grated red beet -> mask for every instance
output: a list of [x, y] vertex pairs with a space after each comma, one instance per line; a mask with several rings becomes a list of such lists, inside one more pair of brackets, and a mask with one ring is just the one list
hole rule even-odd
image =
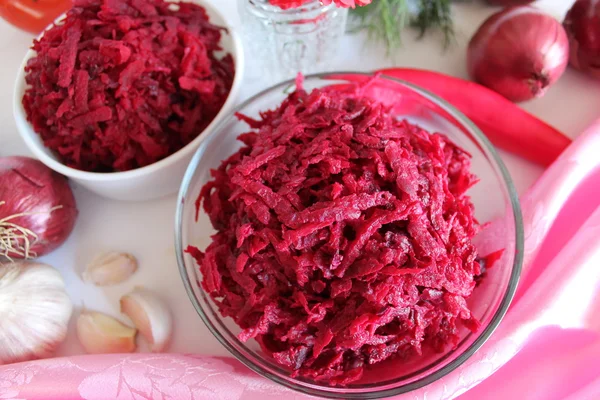
[[390, 358], [420, 355], [425, 345], [439, 352], [457, 344], [460, 325], [476, 331], [480, 323], [472, 316], [466, 302], [475, 287], [475, 277], [481, 273], [475, 247], [471, 241], [478, 229], [470, 199], [465, 193], [477, 180], [470, 172], [470, 155], [439, 133], [432, 134], [409, 122], [396, 120], [385, 106], [361, 95], [361, 87], [352, 92], [296, 90], [275, 110], [263, 112], [259, 121], [240, 115], [253, 129], [238, 138], [246, 145], [222, 164], [202, 190], [196, 206], [202, 204], [217, 232], [204, 253], [192, 246], [186, 250], [196, 258], [203, 276], [202, 287], [211, 295], [223, 316], [232, 317], [243, 330], [238, 337], [244, 341], [254, 338], [276, 362], [293, 370], [294, 375], [343, 386], [360, 378], [364, 367]]
[[74, 8], [68, 11], [65, 21], [47, 31], [40, 40], [35, 40], [32, 49], [38, 53], [26, 65], [26, 82], [30, 87], [22, 98], [28, 119], [47, 147], [54, 151], [66, 165], [78, 169], [96, 172], [123, 171], [149, 165], [177, 151], [193, 140], [215, 117], [223, 105], [231, 89], [234, 73], [233, 59], [229, 54], [221, 58], [216, 57], [223, 28], [211, 25], [204, 7], [190, 3], [167, 3], [162, 0], [75, 0]]

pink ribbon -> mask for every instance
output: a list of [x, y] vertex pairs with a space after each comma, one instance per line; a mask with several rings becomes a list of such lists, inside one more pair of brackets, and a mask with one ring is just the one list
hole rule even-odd
[[[451, 399], [459, 397], [464, 400], [521, 398], [531, 400], [550, 400], [557, 399], [580, 400], [600, 398], [600, 249], [600, 121], [597, 121], [580, 136], [544, 174], [522, 199], [525, 230], [525, 260], [522, 279], [513, 304], [497, 330], [483, 347], [460, 367], [442, 379], [396, 399]], [[258, 376], [233, 359], [197, 356], [132, 354], [84, 356], [34, 361], [0, 367], [0, 399], [154, 399], [171, 398], [175, 399], [272, 400], [308, 398]]]

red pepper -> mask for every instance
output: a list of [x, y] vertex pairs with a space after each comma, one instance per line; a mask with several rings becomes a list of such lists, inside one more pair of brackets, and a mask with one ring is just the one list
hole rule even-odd
[[[495, 92], [476, 83], [436, 72], [426, 70], [402, 68], [392, 68], [377, 71], [385, 75], [411, 83], [431, 92], [447, 101], [468, 117], [480, 130], [484, 132], [491, 142], [497, 146], [531, 161], [544, 166], [550, 165], [571, 142], [569, 138], [553, 127], [533, 116]], [[394, 95], [390, 90], [394, 85], [383, 85], [379, 82], [375, 87], [371, 87], [369, 91], [381, 90], [379, 98], [402, 102], [401, 110], [407, 112], [405, 108], [409, 105], [405, 93]], [[363, 81], [369, 78], [363, 75], [343, 74], [335, 77], [350, 81]], [[444, 111], [439, 109], [445, 117], [450, 116]]]

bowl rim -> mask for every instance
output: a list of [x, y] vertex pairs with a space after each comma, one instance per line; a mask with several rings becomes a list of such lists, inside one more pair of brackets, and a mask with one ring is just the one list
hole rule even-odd
[[[511, 207], [515, 226], [515, 253], [511, 273], [506, 290], [498, 307], [489, 324], [480, 331], [472, 343], [458, 356], [431, 374], [401, 386], [381, 389], [373, 388], [347, 393], [353, 388], [341, 388], [301, 382], [291, 382], [271, 372], [239, 352], [218, 330], [211, 322], [195, 295], [187, 270], [184, 258], [183, 223], [184, 200], [191, 186], [193, 176], [205, 151], [216, 135], [212, 136], [203, 142], [192, 159], [184, 176], [178, 196], [175, 218], [175, 245], [178, 267], [185, 289], [196, 311], [215, 338], [239, 361], [258, 374], [286, 387], [305, 394], [326, 398], [361, 399], [377, 399], [404, 394], [428, 385], [447, 375], [459, 367], [477, 351], [489, 338], [496, 329], [504, 317], [515, 295], [521, 274], [524, 251], [524, 236], [522, 215], [519, 199], [511, 177], [505, 165], [494, 146], [475, 124], [456, 108], [440, 97], [418, 86], [396, 78], [381, 74], [381, 78], [390, 80], [405, 86], [445, 109], [453, 117], [470, 131], [488, 153], [499, 171], [506, 186]], [[262, 90], [236, 107], [234, 112], [240, 111], [267, 93], [278, 90], [283, 91], [295, 84], [295, 80], [291, 79]], [[304, 80], [317, 79], [324, 80], [328, 77], [340, 80], [339, 75], [352, 74], [367, 77], [374, 77], [375, 73], [350, 71], [334, 71], [307, 75]], [[229, 118], [224, 118], [213, 132], [218, 132]], [[338, 392], [339, 389], [344, 389], [344, 392]], [[200, 285], [200, 291], [204, 291]]]
[[[131, 170], [118, 172], [93, 172], [75, 169], [67, 166], [46, 153], [51, 150], [45, 148], [41, 142], [36, 140], [38, 135], [26, 117], [26, 113], [22, 104], [22, 98], [26, 89], [25, 74], [25, 67], [29, 59], [35, 56], [35, 51], [29, 48], [20, 65], [13, 91], [13, 114], [19, 134], [31, 152], [43, 163], [57, 172], [68, 177], [87, 181], [106, 182], [111, 182], [142, 177], [174, 164], [184, 158], [193, 154], [204, 140], [208, 133], [216, 127], [221, 119], [225, 118], [234, 107], [242, 85], [245, 67], [245, 56], [241, 38], [237, 31], [228, 21], [223, 12], [206, 0], [181, 0], [181, 2], [191, 2], [199, 5], [206, 9], [209, 16], [213, 15], [222, 20], [224, 24], [216, 24], [226, 29], [224, 35], [230, 36], [232, 43], [230, 53], [233, 59], [235, 68], [234, 77], [231, 88], [223, 105], [215, 117], [192, 141], [174, 153], [149, 165]], [[36, 37], [36, 40], [42, 37], [46, 31], [66, 16], [66, 12], [58, 17]]]

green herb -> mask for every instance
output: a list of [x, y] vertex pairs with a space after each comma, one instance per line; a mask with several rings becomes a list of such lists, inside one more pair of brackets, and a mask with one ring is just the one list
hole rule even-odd
[[418, 0], [416, 13], [410, 10], [408, 4], [409, 0], [374, 0], [371, 4], [353, 9], [353, 14], [359, 21], [358, 29], [367, 31], [371, 39], [379, 40], [385, 43], [388, 53], [400, 46], [401, 42], [401, 33], [408, 23], [419, 30], [419, 39], [430, 29], [439, 29], [444, 37], [444, 47], [448, 46], [454, 37], [454, 30], [450, 7], [451, 0]]

